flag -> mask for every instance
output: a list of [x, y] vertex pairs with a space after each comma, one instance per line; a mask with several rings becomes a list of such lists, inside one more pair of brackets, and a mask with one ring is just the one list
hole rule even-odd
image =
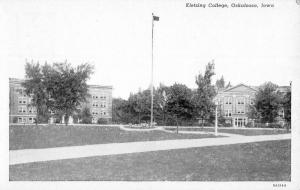
[[158, 16], [154, 16], [153, 14], [153, 20], [155, 21], [159, 21], [159, 17]]

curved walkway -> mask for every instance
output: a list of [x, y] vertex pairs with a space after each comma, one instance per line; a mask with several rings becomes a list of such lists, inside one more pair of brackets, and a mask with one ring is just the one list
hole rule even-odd
[[9, 164], [11, 165], [27, 163], [36, 162], [56, 160], [66, 159], [70, 159], [88, 157], [97, 156], [112, 155], [132, 153], [136, 153], [154, 151], [177, 149], [211, 146], [227, 145], [231, 144], [246, 143], [266, 141], [283, 140], [287, 139], [291, 139], [291, 134], [282, 134], [278, 135], [271, 135], [249, 136], [235, 136], [220, 138], [191, 139], [175, 140], [153, 141], [122, 143], [102, 144], [92, 145], [78, 146], [64, 147], [41, 149], [35, 149], [13, 150], [9, 151], [9, 157], [10, 155]]
[[[214, 134], [214, 132], [197, 131], [179, 131], [179, 133], [188, 134]], [[246, 135], [242, 135], [230, 133], [222, 133], [218, 132], [218, 136], [233, 137], [243, 137]]]

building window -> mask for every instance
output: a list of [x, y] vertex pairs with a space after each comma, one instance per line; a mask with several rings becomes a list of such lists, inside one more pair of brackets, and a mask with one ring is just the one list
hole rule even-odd
[[244, 99], [245, 98], [242, 97], [238, 98], [238, 104], [244, 104]]
[[27, 109], [26, 111], [26, 107], [21, 106], [23, 107], [18, 107], [18, 112], [21, 113], [26, 113]]
[[105, 102], [102, 102], [101, 104], [101, 108], [105, 108], [106, 106]]
[[21, 104], [26, 104], [27, 102], [27, 98], [25, 97], [19, 97], [18, 99], [18, 103]]
[[93, 102], [92, 106], [94, 107], [98, 107], [99, 106], [97, 102]]
[[[35, 108], [33, 107], [29, 107], [28, 109], [28, 113], [36, 113], [37, 112]], [[52, 111], [50, 111], [50, 114], [54, 114], [54, 112]]]
[[22, 95], [23, 93], [23, 89], [21, 88], [17, 88], [16, 91], [19, 95]]
[[232, 115], [232, 110], [226, 110], [225, 113], [225, 117], [231, 117]]
[[33, 123], [34, 119], [31, 117], [29, 117], [28, 120], [29, 123]]
[[232, 104], [232, 98], [230, 97], [225, 97], [225, 104]]
[[18, 117], [18, 123], [26, 123], [26, 118], [24, 117]]
[[[33, 107], [29, 107], [28, 109], [28, 113], [36, 113], [36, 109]], [[52, 115], [51, 111], [50, 112]]]
[[98, 96], [97, 95], [93, 95], [92, 98], [94, 99], [98, 99]]
[[237, 113], [240, 114], [244, 114], [246, 112], [243, 110], [237, 110]]

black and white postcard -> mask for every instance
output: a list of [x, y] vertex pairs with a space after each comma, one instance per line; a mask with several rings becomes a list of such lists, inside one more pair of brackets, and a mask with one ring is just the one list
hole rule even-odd
[[20, 0], [1, 0], [0, 5], [1, 117], [0, 145], [1, 149], [1, 189], [112, 189], [291, 189], [300, 190], [299, 142], [300, 22], [300, 0], [168, 0], [164, 1], [112, 0], [56, 0], [52, 1]]

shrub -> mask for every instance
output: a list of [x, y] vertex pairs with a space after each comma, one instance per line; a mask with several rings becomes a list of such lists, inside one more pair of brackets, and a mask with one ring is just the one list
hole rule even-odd
[[252, 122], [248, 122], [245, 126], [246, 128], [250, 128], [255, 127]]
[[232, 127], [232, 124], [230, 123], [225, 123], [221, 125], [224, 127]]
[[256, 123], [255, 122], [254, 127], [259, 128], [282, 128], [282, 125], [281, 125], [277, 123]]
[[81, 119], [81, 123], [87, 124], [91, 124], [92, 122], [92, 115], [90, 111], [90, 108], [86, 107], [84, 107], [80, 112], [78, 116], [79, 119]]
[[92, 122], [92, 118], [86, 117], [82, 118], [82, 119], [80, 123], [87, 124], [91, 124]]
[[283, 128], [282, 125], [281, 125], [277, 123], [270, 123], [270, 125], [269, 123], [267, 127], [270, 128]]
[[108, 124], [108, 122], [109, 124], [108, 119], [103, 118], [99, 118], [97, 121], [98, 124]]

